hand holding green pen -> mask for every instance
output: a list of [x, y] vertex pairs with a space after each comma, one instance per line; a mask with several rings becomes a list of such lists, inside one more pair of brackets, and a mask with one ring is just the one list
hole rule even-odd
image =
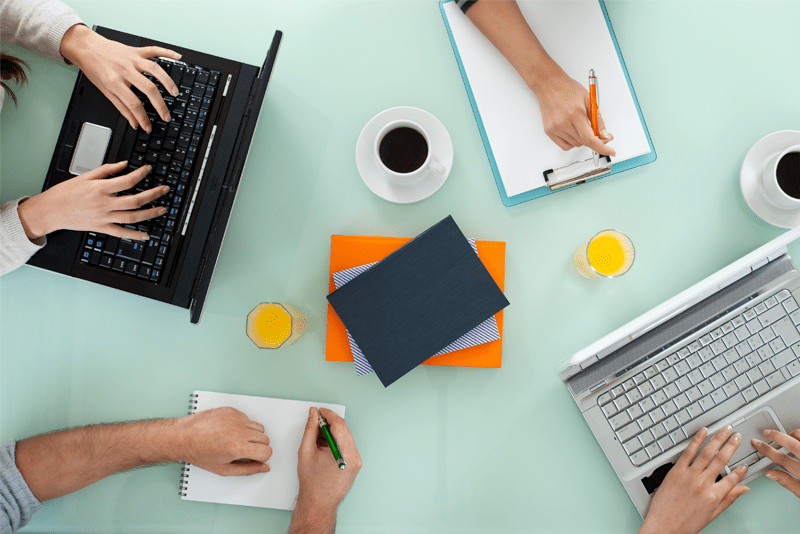
[[[352, 485], [362, 465], [361, 457], [345, 420], [332, 411], [324, 408], [317, 409], [312, 407], [309, 412], [304, 433], [298, 454], [298, 467], [299, 493], [289, 533], [293, 534], [311, 532], [332, 532], [335, 522], [336, 510]], [[343, 465], [346, 457], [346, 470], [339, 467], [340, 457]], [[331, 458], [332, 450], [334, 454], [335, 461]], [[331, 441], [334, 445], [328, 451]], [[325, 432], [326, 427], [330, 437]]]

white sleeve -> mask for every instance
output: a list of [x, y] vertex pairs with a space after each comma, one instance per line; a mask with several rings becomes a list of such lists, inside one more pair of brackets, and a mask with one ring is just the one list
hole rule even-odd
[[33, 242], [27, 237], [18, 215], [17, 208], [20, 201], [29, 197], [24, 198], [4, 203], [0, 208], [0, 275], [6, 274], [18, 268], [46, 244], [46, 237], [42, 237]]
[[74, 10], [58, 0], [0, 0], [0, 39], [5, 43], [22, 47], [54, 60], [64, 62], [64, 58], [60, 55], [60, 46], [62, 38], [68, 29], [77, 24], [83, 23], [79, 16]]

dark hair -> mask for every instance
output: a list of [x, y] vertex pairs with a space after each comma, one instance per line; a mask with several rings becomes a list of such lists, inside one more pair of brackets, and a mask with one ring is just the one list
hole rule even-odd
[[16, 105], [17, 101], [15, 94], [4, 81], [8, 80], [12, 80], [19, 85], [24, 84], [28, 79], [23, 67], [29, 68], [25, 62], [13, 56], [5, 54], [0, 54], [0, 79], [1, 77], [0, 85], [2, 89], [8, 92]]

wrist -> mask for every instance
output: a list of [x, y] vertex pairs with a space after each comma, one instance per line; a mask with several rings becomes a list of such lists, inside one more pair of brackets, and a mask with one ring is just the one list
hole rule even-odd
[[558, 84], [561, 79], [568, 77], [561, 67], [548, 56], [537, 62], [524, 72], [522, 76], [524, 81], [540, 101], [543, 94], [551, 90], [554, 84]]
[[21, 224], [29, 240], [34, 242], [54, 230], [47, 220], [47, 210], [41, 194], [30, 198], [20, 201], [17, 208], [17, 213]]
[[314, 502], [301, 493], [298, 498], [293, 514], [290, 527], [289, 534], [324, 533], [333, 532], [335, 524], [337, 506], [324, 505]]
[[82, 69], [81, 62], [81, 54], [89, 49], [89, 42], [98, 35], [84, 24], [76, 24], [68, 29], [62, 38], [59, 51], [66, 60]]

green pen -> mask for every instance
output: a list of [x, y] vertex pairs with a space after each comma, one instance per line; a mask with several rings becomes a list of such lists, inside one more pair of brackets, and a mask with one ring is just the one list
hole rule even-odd
[[338, 446], [331, 433], [328, 424], [320, 414], [318, 419], [320, 427], [327, 441], [335, 459], [340, 469], [344, 470], [346, 466], [345, 461], [340, 452]]

